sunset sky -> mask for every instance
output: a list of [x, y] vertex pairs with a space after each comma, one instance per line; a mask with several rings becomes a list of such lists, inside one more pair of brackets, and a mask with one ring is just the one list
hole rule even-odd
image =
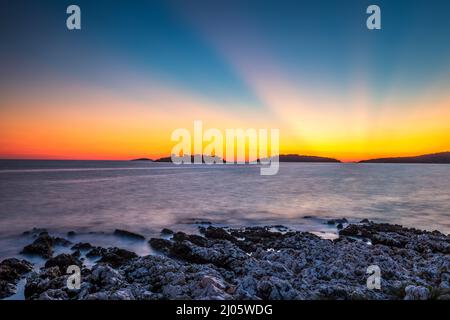
[[[413, 155], [450, 150], [450, 1], [378, 1], [351, 0], [341, 1], [106, 1], [44, 1], [2, 0], [0, 10], [0, 158], [65, 159], [124, 159], [167, 156], [174, 144], [170, 139], [171, 131], [182, 127], [193, 131], [193, 120], [202, 120], [206, 128], [280, 128], [280, 152], [334, 157], [346, 162], [377, 157]], [[69, 31], [66, 27], [66, 7], [78, 3], [82, 12], [82, 31]], [[379, 4], [382, 14], [382, 30], [369, 31], [366, 27], [366, 7], [371, 4]]]

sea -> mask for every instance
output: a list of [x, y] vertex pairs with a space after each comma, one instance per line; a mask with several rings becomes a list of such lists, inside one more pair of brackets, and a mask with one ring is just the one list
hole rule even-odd
[[366, 219], [432, 231], [437, 230], [446, 234], [450, 233], [450, 164], [371, 164], [349, 163], [281, 163], [278, 175], [262, 177], [258, 165], [178, 165], [145, 161], [70, 161], [36, 160], [0, 160], [0, 260], [9, 257], [20, 257], [21, 248], [33, 240], [32, 235], [23, 233], [34, 228], [45, 228], [52, 234], [67, 237], [67, 232], [74, 231], [77, 235], [68, 239], [74, 242], [87, 241], [96, 245], [124, 247], [143, 255], [152, 253], [148, 243], [118, 237], [113, 234], [114, 229], [122, 229], [144, 235], [147, 239], [160, 236], [161, 228], [198, 233], [198, 227], [211, 225], [235, 227], [262, 226], [284, 226], [293, 230], [308, 231], [325, 238], [337, 238], [338, 231], [335, 224], [329, 223], [330, 219], [346, 218], [350, 223]]

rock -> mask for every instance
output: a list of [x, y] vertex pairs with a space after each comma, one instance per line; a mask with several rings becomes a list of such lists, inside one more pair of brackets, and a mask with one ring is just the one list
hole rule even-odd
[[340, 224], [336, 224], [338, 225], [336, 226], [338, 230], [344, 229], [343, 228], [343, 224], [342, 223], [338, 223]]
[[175, 258], [181, 259], [188, 262], [201, 264], [203, 263], [207, 263], [207, 260], [203, 259], [200, 255], [196, 254], [192, 249], [193, 248], [186, 243], [175, 242], [169, 249], [169, 253], [168, 255]]
[[54, 266], [58, 267], [61, 273], [66, 273], [68, 267], [72, 265], [76, 265], [80, 267], [82, 266], [82, 264], [80, 260], [76, 257], [72, 255], [66, 254], [61, 254], [57, 256], [48, 260], [45, 264], [45, 268], [56, 267]]
[[[59, 268], [55, 266], [55, 267], [46, 268], [39, 273], [35, 272], [32, 273], [27, 276], [25, 288], [24, 293], [26, 299], [30, 299], [34, 300], [36, 299], [43, 298], [42, 294], [50, 290], [67, 290], [67, 286], [66, 277], [62, 276]], [[48, 296], [50, 297], [53, 293], [49, 293]]]
[[186, 241], [188, 241], [196, 245], [204, 247], [205, 246], [208, 244], [208, 240], [204, 237], [197, 235], [188, 235], [182, 232], [178, 232], [173, 235], [172, 240], [179, 242]]
[[13, 258], [3, 260], [0, 264], [0, 300], [16, 293], [16, 285], [20, 278], [24, 275], [29, 272], [33, 269], [33, 265], [29, 262], [25, 260], [21, 260]]
[[114, 247], [113, 248], [109, 248], [105, 251], [101, 253], [101, 258], [99, 262], [107, 263], [114, 267], [117, 267], [127, 262], [132, 259], [137, 257], [137, 255], [133, 252], [127, 250]]
[[167, 254], [172, 246], [172, 242], [168, 240], [164, 239], [155, 238], [151, 238], [149, 241], [149, 245], [154, 249], [165, 253]]
[[29, 262], [25, 260], [21, 260], [13, 258], [3, 260], [0, 264], [0, 280], [11, 281], [16, 281], [24, 274], [31, 271], [33, 269], [33, 265]]
[[336, 219], [332, 219], [327, 221], [327, 224], [333, 225], [337, 224], [341, 224], [341, 225], [345, 223], [348, 223], [348, 220], [345, 218], [340, 218]]
[[75, 250], [89, 250], [93, 248], [93, 246], [89, 243], [83, 243], [81, 242], [76, 244], [70, 249]]
[[68, 237], [72, 237], [76, 236], [76, 232], [74, 231], [69, 231], [67, 234]]
[[[82, 268], [82, 284], [80, 290], [66, 290], [67, 275], [60, 270], [60, 265], [66, 266], [69, 260], [78, 258], [74, 255], [58, 256], [48, 261], [48, 267], [28, 274], [25, 292], [26, 299], [111, 299], [120, 300], [143, 299], [234, 299], [238, 300], [247, 299], [255, 300], [268, 299], [373, 299], [377, 300], [396, 299], [447, 299], [450, 295], [450, 262], [447, 252], [450, 237], [437, 232], [428, 232], [391, 225], [370, 222], [366, 224], [351, 224], [341, 230], [339, 239], [330, 241], [309, 233], [296, 231], [276, 232], [273, 227], [258, 227], [235, 229], [213, 227], [199, 228], [206, 237], [180, 232], [173, 233], [171, 240], [150, 238], [149, 245], [163, 254], [139, 257], [132, 252], [123, 249], [94, 247], [87, 253], [101, 257], [91, 270]], [[381, 290], [370, 290], [366, 287], [367, 269], [371, 265], [380, 266], [382, 281]], [[0, 291], [10, 293], [15, 289], [0, 279]]]
[[86, 255], [86, 256], [91, 258], [96, 257], [101, 257], [107, 250], [105, 248], [99, 247], [93, 247]]
[[92, 270], [91, 275], [89, 280], [96, 284], [96, 285], [100, 285], [103, 289], [115, 287], [124, 284], [124, 279], [122, 275], [118, 271], [107, 265], [97, 264]]
[[0, 299], [3, 299], [16, 293], [16, 288], [15, 284], [7, 281], [1, 280], [0, 281]]
[[38, 238], [33, 241], [33, 243], [24, 247], [21, 253], [25, 254], [36, 255], [40, 256], [44, 258], [49, 258], [52, 256], [53, 252], [53, 245], [54, 243], [53, 238], [48, 235], [48, 233], [44, 232], [38, 236]]
[[66, 239], [58, 237], [54, 237], [53, 240], [53, 244], [57, 246], [62, 246], [66, 247], [72, 244], [72, 242]]
[[206, 238], [215, 239], [220, 239], [234, 241], [235, 239], [234, 237], [222, 228], [219, 228], [210, 226], [206, 228], [201, 227], [200, 229], [199, 227], [200, 232], [204, 234]]
[[145, 237], [139, 234], [130, 232], [125, 230], [120, 229], [116, 229], [114, 232], [114, 234], [115, 236], [124, 237], [136, 240], [145, 240]]
[[410, 285], [405, 288], [405, 295], [404, 300], [428, 300], [430, 297], [430, 291], [429, 289], [422, 286], [418, 286]]
[[165, 228], [163, 230], [162, 228], [161, 234], [164, 235], [171, 235], [175, 233], [171, 230], [166, 228]]
[[69, 300], [69, 298], [68, 294], [64, 291], [60, 289], [49, 289], [41, 293], [37, 299], [38, 300]]
[[381, 224], [371, 223], [362, 225], [350, 224], [338, 233], [342, 236], [350, 236], [369, 239], [372, 244], [378, 244], [390, 247], [405, 248], [411, 249], [421, 253], [430, 252], [439, 252], [445, 254], [450, 254], [450, 242], [449, 237], [440, 233], [424, 231], [411, 228], [405, 228], [399, 225]]
[[72, 243], [66, 239], [58, 237], [52, 237], [45, 231], [39, 233], [38, 237], [34, 240], [32, 244], [25, 246], [21, 252], [22, 254], [37, 255], [47, 259], [52, 257], [53, 253], [53, 246], [67, 246]]

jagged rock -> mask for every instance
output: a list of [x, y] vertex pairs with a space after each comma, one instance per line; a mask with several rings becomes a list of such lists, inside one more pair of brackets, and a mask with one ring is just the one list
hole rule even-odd
[[113, 248], [109, 248], [105, 251], [101, 252], [101, 258], [99, 262], [107, 263], [113, 266], [113, 267], [117, 267], [125, 263], [131, 259], [138, 257], [135, 253], [127, 250], [114, 247]]
[[105, 248], [99, 247], [93, 247], [86, 255], [86, 256], [91, 258], [96, 257], [101, 257], [107, 250]]
[[429, 289], [422, 286], [418, 286], [410, 285], [405, 288], [405, 300], [428, 300], [430, 297], [430, 291]]
[[25, 274], [29, 272], [33, 269], [33, 265], [29, 262], [25, 260], [21, 260], [13, 258], [3, 260], [0, 264], [0, 299], [4, 298], [16, 293], [16, 285], [19, 279]]
[[76, 265], [80, 267], [83, 266], [81, 262], [78, 258], [73, 255], [65, 254], [61, 254], [57, 256], [48, 260], [45, 264], [45, 268], [56, 267], [54, 266], [58, 267], [61, 272], [62, 273], [66, 273], [68, 267], [72, 265]]
[[33, 243], [24, 247], [21, 253], [25, 254], [38, 255], [44, 258], [49, 258], [52, 256], [53, 252], [53, 245], [54, 243], [53, 238], [48, 235], [48, 233], [44, 232], [38, 236], [38, 238], [33, 241]]
[[54, 266], [56, 267], [47, 268], [40, 273], [34, 272], [30, 274], [27, 278], [24, 294], [26, 299], [39, 299], [43, 293], [51, 289], [58, 290], [66, 288], [66, 278], [61, 276], [61, 273], [58, 267]]
[[81, 243], [78, 243], [71, 247], [72, 250], [88, 250], [93, 248], [93, 246], [89, 243], [85, 243], [79, 242]]
[[[83, 269], [81, 290], [66, 290], [67, 275], [57, 265], [28, 274], [25, 295], [27, 299], [213, 299], [407, 299], [449, 299], [450, 261], [447, 252], [450, 237], [437, 232], [428, 232], [389, 225], [369, 222], [361, 225], [350, 225], [342, 230], [340, 238], [334, 241], [323, 239], [310, 233], [290, 231], [278, 232], [272, 227], [260, 227], [233, 229], [210, 227], [200, 229], [205, 237], [176, 232], [170, 240], [152, 238], [148, 243], [163, 254], [140, 257], [129, 251], [117, 248], [93, 247], [89, 253], [101, 258], [90, 271]], [[381, 289], [367, 289], [367, 268], [371, 265], [377, 265], [381, 271]], [[5, 286], [0, 280], [0, 289]], [[360, 240], [369, 240], [371, 244]]]
[[67, 246], [72, 243], [68, 240], [63, 238], [57, 237], [52, 237], [45, 231], [40, 233], [39, 233], [38, 237], [34, 240], [32, 244], [25, 246], [21, 252], [24, 254], [37, 255], [47, 259], [52, 257], [53, 253], [53, 246]]
[[445, 254], [450, 254], [450, 242], [449, 237], [437, 231], [430, 232], [409, 228], [405, 228], [398, 225], [370, 223], [360, 225], [352, 224], [348, 226], [338, 233], [342, 236], [346, 236], [361, 237], [369, 239], [374, 244], [378, 244], [385, 245], [389, 247], [405, 248], [414, 250], [422, 253], [429, 252], [439, 252]]
[[151, 238], [149, 241], [149, 245], [154, 249], [165, 253], [167, 254], [172, 246], [172, 242], [168, 240], [164, 239], [155, 238]]
[[49, 289], [41, 293], [37, 299], [38, 300], [68, 300], [69, 298], [68, 294], [64, 291], [59, 289]]
[[15, 281], [19, 279], [22, 274], [29, 272], [33, 269], [33, 265], [29, 262], [25, 260], [21, 260], [13, 258], [3, 260], [0, 264], [0, 280], [11, 281]]

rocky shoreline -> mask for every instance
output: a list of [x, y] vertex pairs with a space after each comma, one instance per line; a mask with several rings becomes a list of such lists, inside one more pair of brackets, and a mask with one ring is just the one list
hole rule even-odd
[[[436, 231], [431, 232], [408, 228], [397, 225], [379, 224], [364, 220], [359, 223], [343, 226], [338, 220], [339, 239], [327, 240], [310, 233], [294, 231], [282, 226], [235, 229], [211, 226], [199, 228], [200, 235], [162, 229], [161, 238], [151, 238], [148, 243], [158, 254], [142, 256], [130, 251], [115, 247], [106, 248], [93, 246], [89, 243], [74, 243], [64, 238], [51, 236], [46, 230], [37, 229], [27, 232], [34, 236], [34, 241], [23, 249], [22, 254], [29, 256], [37, 255], [47, 261], [41, 268], [36, 268], [30, 261], [14, 258], [3, 260], [0, 264], [0, 300], [16, 293], [18, 281], [24, 281], [24, 299], [64, 300], [69, 299], [112, 299], [116, 300], [143, 299], [148, 300], [171, 299], [264, 299], [441, 299], [450, 300], [450, 236]], [[81, 285], [79, 289], [68, 289], [67, 284], [67, 268], [72, 265], [80, 266], [81, 272]], [[381, 289], [371, 289], [367, 288], [367, 268], [372, 265], [379, 266], [381, 273]], [[123, 230], [116, 230], [114, 234], [143, 242], [146, 237]], [[54, 254], [55, 245], [70, 248], [69, 253]], [[96, 259], [92, 266], [86, 263], [87, 259]], [[67, 235], [73, 237], [75, 232]]]

